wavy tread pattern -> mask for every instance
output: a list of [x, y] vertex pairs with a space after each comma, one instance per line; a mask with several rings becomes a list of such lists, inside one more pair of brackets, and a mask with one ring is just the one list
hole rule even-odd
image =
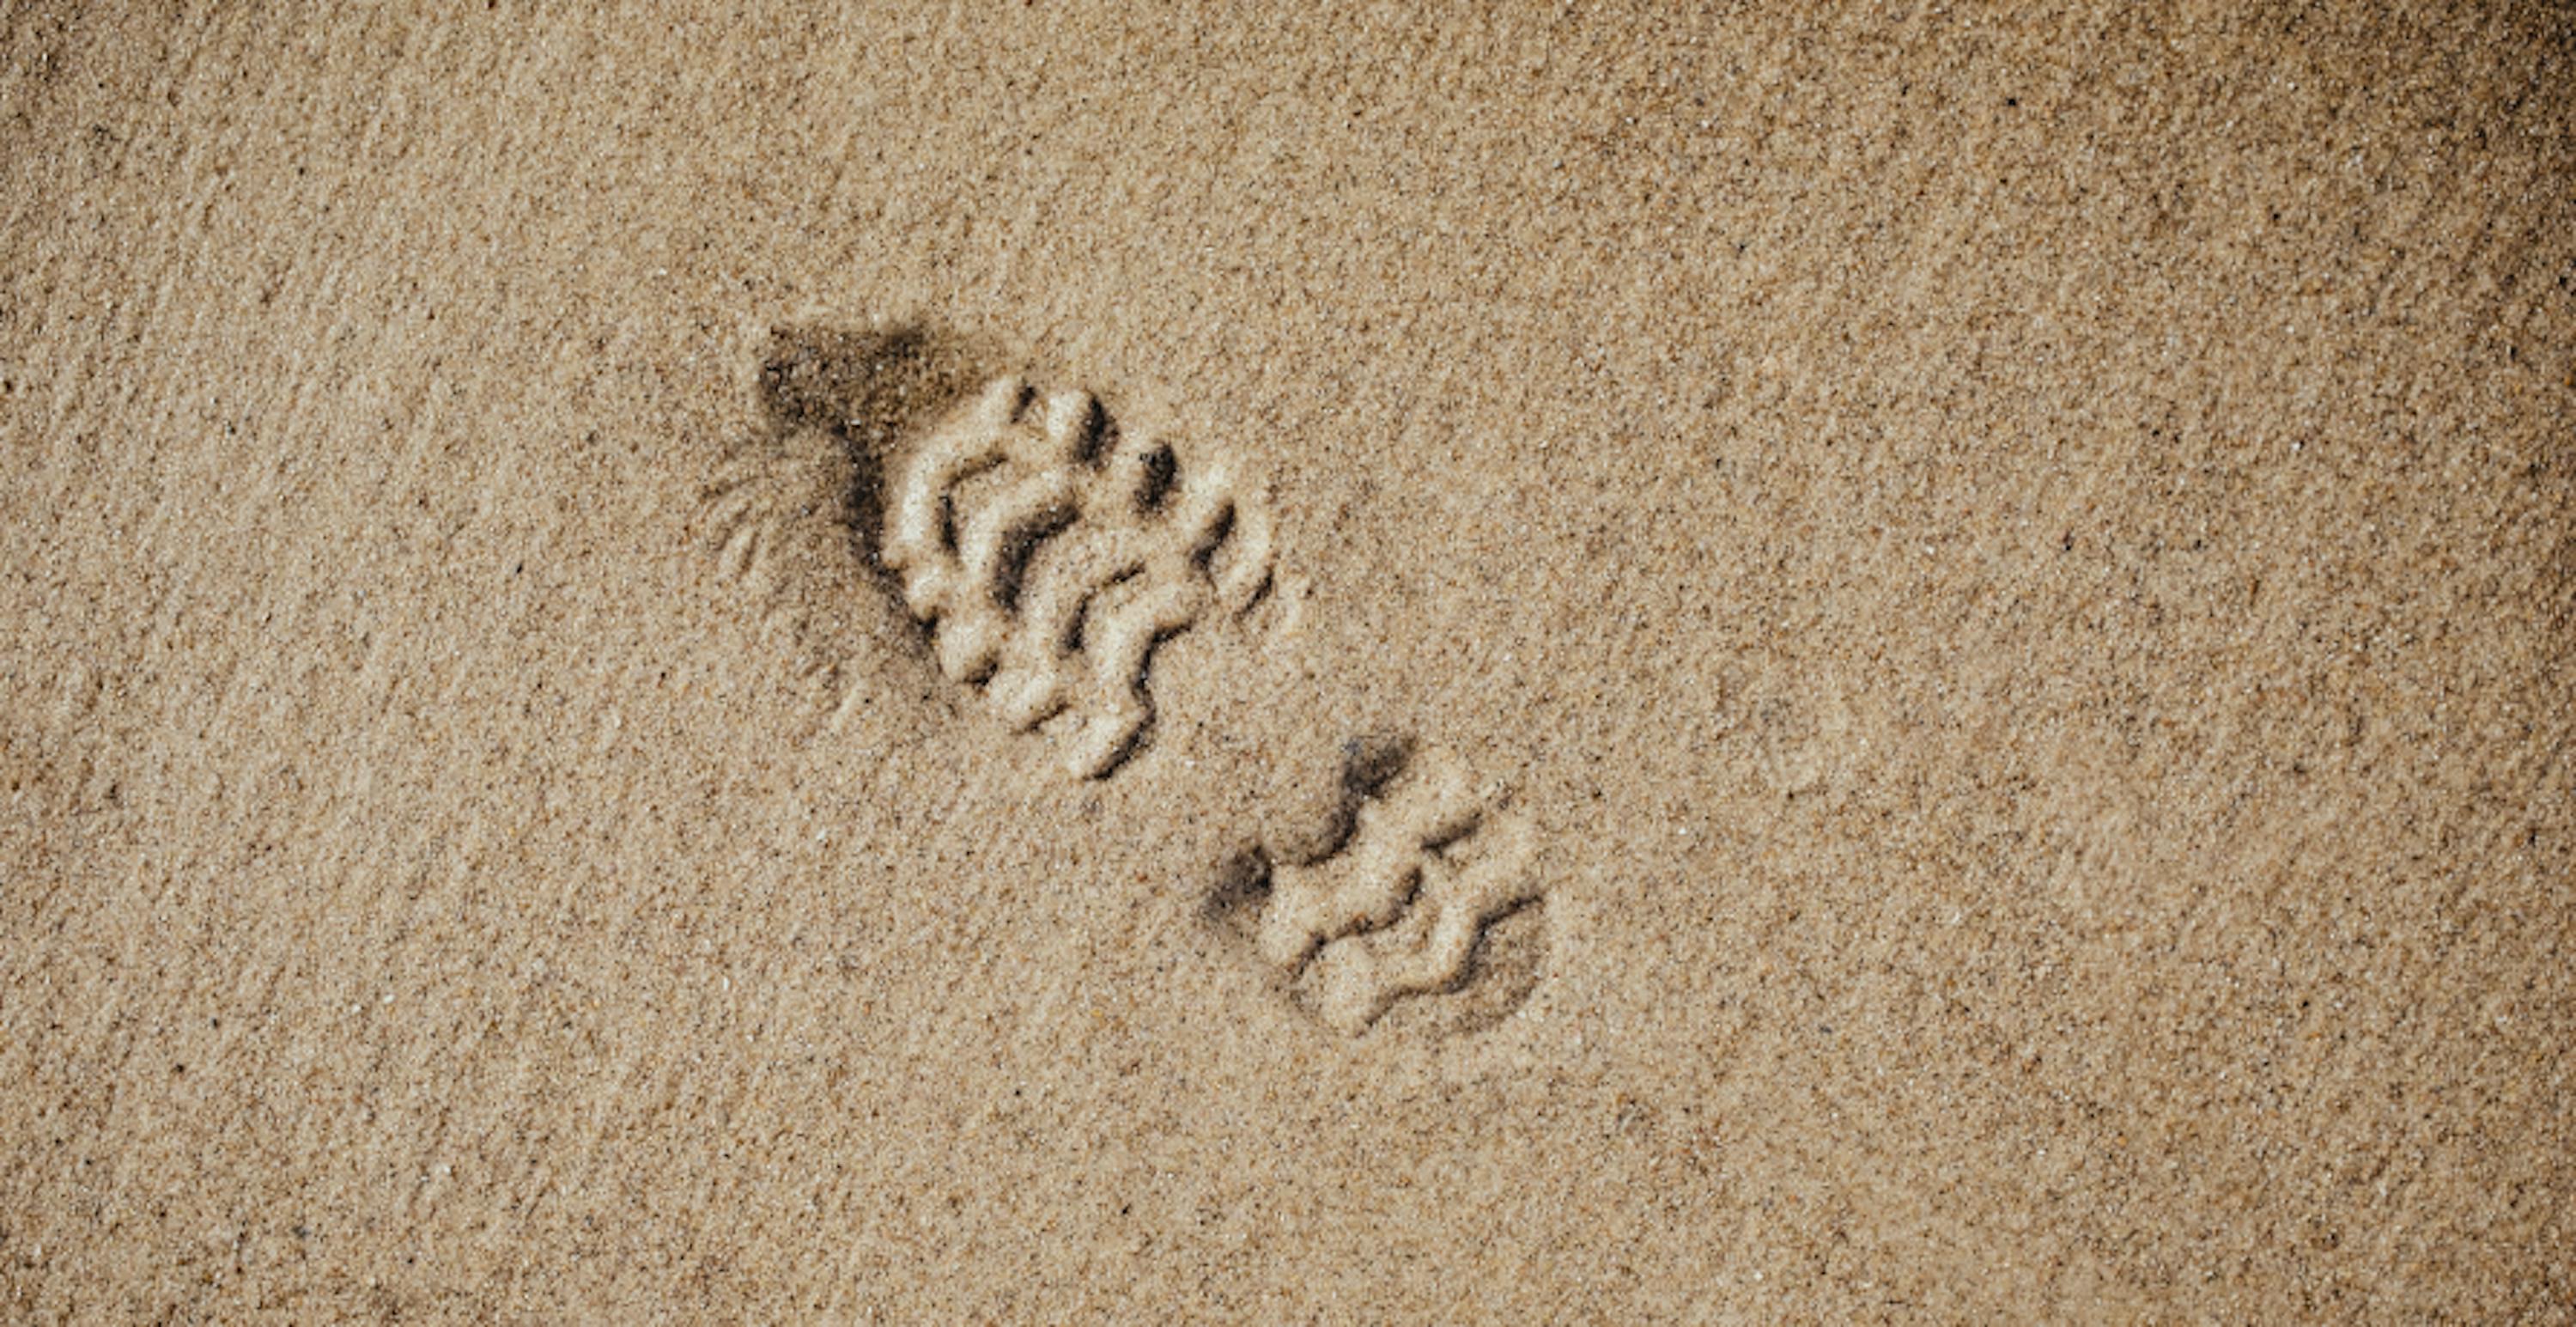
[[1419, 758], [1357, 808], [1349, 837], [1340, 849], [1315, 862], [1274, 864], [1253, 941], [1261, 958], [1293, 982], [1312, 970], [1316, 1014], [1346, 1034], [1364, 1031], [1401, 998], [1458, 990], [1471, 978], [1476, 947], [1490, 924], [1539, 897], [1534, 832], [1525, 817], [1493, 805], [1474, 789], [1462, 765], [1443, 751]]
[[922, 438], [900, 469], [887, 505], [883, 562], [901, 575], [903, 600], [915, 617], [933, 624], [938, 667], [952, 680], [980, 684], [1004, 721], [1023, 731], [1063, 718], [1065, 764], [1081, 778], [1105, 777], [1127, 758], [1154, 717], [1146, 673], [1155, 644], [1216, 612], [1240, 612], [1258, 599], [1271, 571], [1269, 518], [1222, 460], [1182, 470], [1172, 448], [1118, 432], [1090, 393], [1075, 389], [1042, 394], [1006, 375]]

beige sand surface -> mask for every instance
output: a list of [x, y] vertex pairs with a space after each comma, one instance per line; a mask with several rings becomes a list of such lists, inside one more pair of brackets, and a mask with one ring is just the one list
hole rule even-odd
[[[2576, 1249], [2576, 848], [2576, 27], [2563, 7], [2071, 8], [1522, 6], [1434, 21], [1417, 6], [1121, 7], [1092, 1], [768, 9], [495, 4], [465, 8], [0, 6], [0, 1307], [8, 1320], [1360, 1320], [2567, 1319]], [[948, 674], [884, 552], [886, 505], [953, 407], [997, 374], [1075, 393], [1271, 524], [1267, 579], [1240, 613], [1176, 567], [1196, 615], [1148, 657], [1143, 739], [1102, 779], [1067, 770], [1065, 722], [1025, 735]], [[1375, 900], [1413, 920], [1482, 863], [1534, 897], [1486, 924], [1454, 991], [1337, 1006], [1326, 963], [1264, 949], [1288, 898], [1372, 861], [1422, 889]], [[1446, 770], [1471, 828], [1446, 848], [1402, 798]], [[930, 496], [934, 545], [1013, 470]]]

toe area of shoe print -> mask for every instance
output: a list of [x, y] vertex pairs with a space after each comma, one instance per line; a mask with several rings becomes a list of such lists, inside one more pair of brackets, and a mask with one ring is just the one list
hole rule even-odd
[[982, 687], [996, 715], [1015, 730], [1046, 726], [1056, 734], [1067, 771], [1086, 779], [1108, 777], [1133, 754], [1155, 717], [1149, 674], [1156, 645], [1214, 615], [1240, 613], [1257, 599], [1273, 569], [1266, 505], [1232, 467], [1117, 428], [1093, 394], [1075, 387], [1041, 391], [1016, 375], [997, 376], [911, 446], [887, 495], [883, 562], [899, 576], [905, 607], [931, 628], [938, 667], [951, 681]]

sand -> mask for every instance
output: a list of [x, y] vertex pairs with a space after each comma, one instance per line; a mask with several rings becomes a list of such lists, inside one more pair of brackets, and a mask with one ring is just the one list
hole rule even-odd
[[2554, 1320], [2575, 1304], [2576, 769], [2576, 25], [2549, 6], [1742, 9], [1518, 5], [1440, 20], [1409, 6], [894, 5], [871, 9], [509, 4], [459, 11], [19, 4], [0, 33], [0, 1316], [15, 1320]]

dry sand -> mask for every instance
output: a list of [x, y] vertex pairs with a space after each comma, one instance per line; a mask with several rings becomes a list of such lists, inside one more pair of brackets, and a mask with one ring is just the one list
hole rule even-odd
[[[1408, 7], [992, 5], [605, 14], [509, 1], [442, 16], [317, 7], [10, 5], [0, 15], [0, 1315], [12, 1319], [2294, 1319], [2567, 1316], [2576, 1287], [2570, 646], [2576, 629], [2576, 32], [2563, 8], [1743, 10], [1527, 6], [1436, 22]], [[984, 475], [908, 470], [933, 442], [1003, 437], [960, 411], [1006, 373], [1038, 390], [1012, 446], [1065, 445], [1031, 421], [1095, 393], [1113, 452], [1234, 513], [1185, 539], [1175, 502], [1117, 508], [1109, 460], [1033, 450]], [[1023, 734], [945, 644], [972, 610], [1082, 683], [1065, 717]], [[1064, 592], [1074, 536], [1126, 523], [1161, 570]], [[943, 616], [887, 557], [906, 491], [959, 593]], [[1015, 481], [1092, 486], [1016, 525], [976, 564], [970, 518]], [[1134, 677], [1081, 672], [1165, 590], [1177, 619]], [[1152, 713], [1098, 778], [1075, 749], [1126, 705]], [[1368, 984], [1419, 959], [1435, 992]]]

